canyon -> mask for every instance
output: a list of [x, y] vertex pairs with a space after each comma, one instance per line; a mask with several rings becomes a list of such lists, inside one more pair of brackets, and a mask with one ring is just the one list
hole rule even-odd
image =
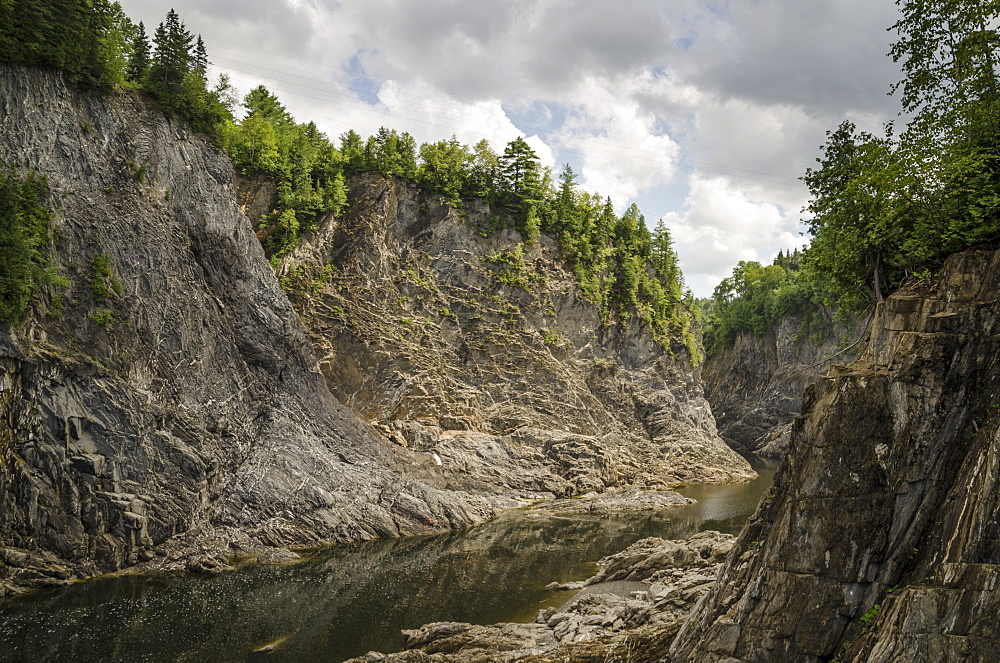
[[[744, 338], [704, 369], [704, 378], [681, 344], [659, 345], [641, 322], [607, 324], [579, 290], [550, 236], [528, 242], [483, 203], [460, 210], [410, 184], [370, 173], [351, 179], [348, 211], [324, 218], [293, 252], [271, 265], [252, 230], [248, 186], [221, 152], [133, 92], [101, 96], [69, 90], [57, 74], [9, 66], [0, 70], [0, 160], [46, 176], [57, 233], [52, 264], [70, 285], [45, 287], [28, 319], [0, 330], [0, 593], [43, 588], [122, 569], [220, 571], [235, 558], [295, 559], [289, 548], [464, 529], [531, 501], [646, 489], [670, 502], [670, 487], [690, 481], [741, 481], [754, 476], [749, 464], [722, 441], [784, 459], [773, 484], [736, 540], [646, 541], [643, 555], [696, 547], [698, 554], [659, 555], [663, 567], [643, 566], [642, 579], [661, 584], [649, 605], [611, 604], [613, 632], [571, 643], [585, 630], [587, 603], [570, 616], [543, 615], [532, 631], [572, 631], [572, 637], [475, 653], [478, 661], [516, 658], [659, 661], [831, 661], [990, 660], [995, 649], [1000, 533], [1000, 393], [996, 384], [1000, 253], [982, 248], [953, 255], [936, 276], [913, 281], [878, 306], [870, 320], [834, 330], [819, 347], [794, 339], [802, 324], [791, 318], [765, 339]], [[474, 660], [457, 651], [421, 651], [444, 635], [462, 640], [469, 628], [416, 632], [407, 660]], [[677, 598], [684, 610], [656, 616], [653, 604]], [[690, 569], [670, 576], [682, 555]]]

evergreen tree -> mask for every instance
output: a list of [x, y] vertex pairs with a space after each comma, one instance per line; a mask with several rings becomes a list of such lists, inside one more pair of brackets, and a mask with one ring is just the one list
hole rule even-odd
[[52, 278], [45, 269], [48, 264], [47, 247], [51, 239], [50, 225], [51, 215], [42, 203], [48, 190], [45, 179], [31, 174], [22, 180], [11, 168], [0, 169], [0, 323], [17, 322], [27, 311], [36, 288], [46, 282], [51, 282]]
[[146, 77], [150, 65], [151, 47], [149, 40], [142, 22], [140, 22], [133, 38], [126, 73], [126, 79], [133, 83], [141, 84]]
[[364, 143], [359, 135], [353, 129], [343, 133], [340, 137], [340, 152], [343, 159], [345, 172], [349, 175], [357, 174], [365, 171], [367, 167], [365, 162]]
[[486, 139], [482, 139], [472, 148], [472, 159], [468, 185], [465, 195], [471, 197], [478, 197], [483, 199], [491, 205], [497, 202], [500, 162], [498, 157]]
[[203, 78], [207, 78], [207, 69], [209, 64], [206, 47], [200, 33], [196, 40], [196, 44], [193, 59], [193, 70]]
[[163, 110], [169, 114], [182, 114], [187, 105], [185, 97], [185, 78], [192, 68], [193, 58], [191, 51], [193, 36], [188, 32], [175, 11], [170, 9], [165, 20], [158, 25], [154, 34], [155, 53], [145, 81], [144, 88], [153, 93]]
[[537, 155], [523, 138], [519, 137], [508, 144], [499, 160], [500, 173], [501, 202], [512, 209], [523, 220], [526, 216], [528, 209], [542, 201], [541, 167]]
[[266, 121], [276, 128], [291, 127], [296, 123], [281, 101], [264, 86], [260, 85], [249, 92], [244, 98], [243, 104], [248, 116], [256, 116]]
[[467, 188], [471, 172], [472, 156], [467, 148], [453, 135], [451, 140], [422, 145], [420, 149], [420, 165], [418, 181], [422, 186], [442, 194], [454, 205], [459, 204], [463, 194]]

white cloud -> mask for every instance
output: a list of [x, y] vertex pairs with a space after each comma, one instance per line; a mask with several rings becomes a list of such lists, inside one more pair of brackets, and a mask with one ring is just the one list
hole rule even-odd
[[698, 296], [709, 296], [715, 285], [731, 273], [733, 267], [741, 260], [768, 262], [779, 251], [803, 246], [804, 239], [800, 234], [798, 208], [791, 210], [782, 207], [770, 200], [763, 190], [755, 187], [743, 187], [722, 177], [706, 177], [694, 175], [689, 180], [690, 192], [681, 210], [665, 213], [662, 219], [672, 234], [687, 283]]
[[656, 115], [643, 107], [635, 98], [664, 83], [647, 72], [634, 78], [615, 81], [594, 77], [585, 78], [571, 93], [564, 95], [571, 106], [557, 144], [576, 153], [580, 161], [583, 188], [610, 197], [620, 212], [643, 190], [671, 182], [676, 176], [680, 147], [658, 124]]

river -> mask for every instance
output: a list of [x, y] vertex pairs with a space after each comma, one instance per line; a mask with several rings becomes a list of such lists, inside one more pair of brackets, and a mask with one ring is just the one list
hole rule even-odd
[[[235, 571], [211, 576], [186, 574], [108, 577], [0, 601], [0, 661], [144, 662], [205, 661], [339, 661], [371, 651], [399, 651], [401, 630], [437, 620], [485, 623], [532, 620], [539, 608], [564, 601], [567, 593], [544, 589], [548, 583], [583, 579], [595, 573], [595, 561], [644, 537], [683, 538], [706, 528], [737, 534], [772, 480], [773, 469], [756, 467], [761, 477], [744, 484], [687, 486], [678, 491], [699, 501], [694, 505], [610, 516], [551, 516], [516, 510], [468, 531], [335, 546], [310, 552], [306, 561], [289, 566], [243, 566]], [[254, 654], [254, 648], [280, 641], [270, 654]]]

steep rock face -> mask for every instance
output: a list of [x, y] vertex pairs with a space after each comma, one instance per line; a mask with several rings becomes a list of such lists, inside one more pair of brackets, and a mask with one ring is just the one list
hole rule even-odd
[[450, 488], [521, 495], [568, 495], [622, 485], [661, 485], [684, 481], [729, 480], [752, 476], [749, 466], [720, 440], [696, 375], [681, 344], [671, 354], [657, 344], [644, 324], [602, 325], [598, 309], [583, 298], [549, 237], [528, 245], [483, 203], [468, 203], [463, 215], [442, 200], [404, 183], [369, 173], [351, 182], [351, 208], [340, 218], [330, 218], [284, 263], [284, 282], [310, 332], [331, 390], [346, 404], [402, 445], [433, 455]]
[[867, 319], [850, 323], [836, 322], [825, 309], [820, 320], [807, 320], [803, 314], [788, 314], [761, 336], [743, 333], [738, 336], [731, 347], [720, 348], [706, 360], [703, 375], [706, 397], [711, 404], [720, 435], [733, 448], [743, 453], [753, 453], [763, 457], [780, 458], [787, 454], [792, 421], [800, 413], [803, 390], [824, 372], [830, 364], [856, 355], [858, 346], [851, 347], [863, 334]]
[[1000, 252], [972, 251], [951, 257], [937, 283], [898, 293], [877, 309], [867, 350], [854, 365], [836, 366], [809, 389], [793, 431], [791, 455], [727, 560], [718, 584], [681, 631], [667, 658], [678, 661], [892, 661], [995, 660], [997, 648], [996, 614], [1000, 614], [1000, 396], [998, 357], [1000, 334]]
[[[56, 74], [4, 67], [0, 71], [0, 160], [48, 176], [51, 207], [57, 211], [55, 265], [71, 282], [69, 289], [49, 288], [33, 317], [15, 327], [0, 327], [0, 573], [20, 585], [43, 585], [152, 558], [156, 548], [174, 537], [239, 548], [352, 540], [422, 531], [428, 526], [468, 526], [491, 513], [484, 501], [433, 488], [400, 476], [426, 461], [393, 445], [331, 397], [299, 320], [281, 289], [234, 195], [235, 174], [225, 156], [133, 95], [95, 97], [68, 90]], [[94, 266], [96, 255], [106, 257], [112, 275], [102, 275]]]

